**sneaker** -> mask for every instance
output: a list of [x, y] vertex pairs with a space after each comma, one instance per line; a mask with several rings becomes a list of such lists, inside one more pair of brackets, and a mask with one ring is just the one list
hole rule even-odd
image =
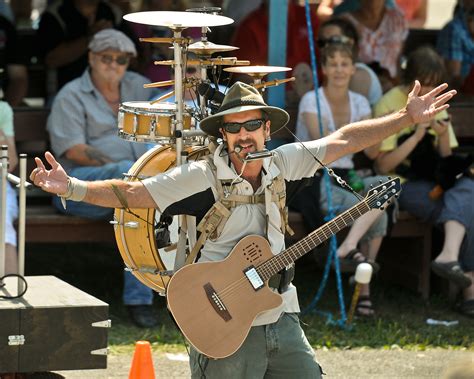
[[158, 325], [158, 319], [152, 305], [130, 305], [127, 306], [129, 314], [131, 319], [135, 325], [141, 328], [151, 328]]

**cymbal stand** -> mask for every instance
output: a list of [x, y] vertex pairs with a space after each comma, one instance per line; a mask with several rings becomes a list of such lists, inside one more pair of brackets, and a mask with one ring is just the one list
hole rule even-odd
[[[207, 98], [206, 94], [202, 95], [198, 93], [199, 97], [199, 102], [200, 106], [201, 116], [203, 118], [207, 117], [208, 113], [207, 108]], [[207, 65], [203, 65], [199, 64], [201, 82], [203, 83], [207, 83], [208, 82], [207, 73]], [[205, 26], [201, 28], [201, 41], [203, 42], [207, 42], [207, 32], [209, 28]]]
[[183, 51], [180, 43], [182, 28], [173, 28], [174, 38], [173, 44], [174, 58], [174, 77], [175, 83], [174, 87], [176, 107], [177, 111], [175, 128], [176, 158], [176, 166], [182, 165], [182, 161], [181, 157], [183, 149], [183, 142], [182, 133], [183, 129], [184, 109], [183, 80]]
[[[1, 189], [1, 206], [0, 239], [0, 278], [5, 275], [6, 244], [6, 240], [5, 236], [6, 230], [5, 226], [6, 214], [6, 198], [8, 167], [8, 145], [1, 145], [1, 184], [0, 182]], [[4, 283], [0, 282], [0, 286]]]

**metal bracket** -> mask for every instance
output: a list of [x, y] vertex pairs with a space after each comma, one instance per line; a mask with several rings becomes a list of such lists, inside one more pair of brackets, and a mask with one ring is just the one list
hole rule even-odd
[[111, 328], [112, 326], [112, 324], [110, 319], [106, 320], [95, 322], [91, 324], [92, 327], [107, 328]]
[[12, 335], [8, 336], [8, 345], [13, 346], [24, 345], [25, 341], [25, 339], [24, 335]]
[[93, 350], [89, 353], [92, 355], [98, 355], [107, 356], [109, 352], [109, 348], [105, 348], [94, 350]]

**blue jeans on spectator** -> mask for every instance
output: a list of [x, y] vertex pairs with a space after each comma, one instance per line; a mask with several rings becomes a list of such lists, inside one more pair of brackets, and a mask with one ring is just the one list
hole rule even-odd
[[[123, 178], [123, 174], [128, 172], [134, 162], [125, 160], [119, 162], [109, 163], [102, 166], [89, 166], [77, 167], [69, 170], [68, 174], [79, 179], [91, 181], [117, 178], [118, 179]], [[77, 216], [94, 219], [112, 220], [114, 211], [113, 209], [92, 205], [82, 202], [67, 201], [67, 206], [65, 210], [62, 205], [59, 197], [53, 197], [53, 205], [62, 213]], [[148, 287], [139, 282], [130, 272], [124, 272], [124, 280], [123, 301], [125, 305], [148, 305], [152, 304], [153, 298], [153, 291]]]

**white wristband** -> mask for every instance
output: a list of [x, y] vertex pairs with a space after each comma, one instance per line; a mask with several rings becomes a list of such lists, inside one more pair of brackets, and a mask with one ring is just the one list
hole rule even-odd
[[67, 190], [64, 194], [58, 196], [64, 199], [69, 200], [80, 202], [84, 199], [87, 193], [87, 182], [78, 179], [73, 177], [68, 177]]

